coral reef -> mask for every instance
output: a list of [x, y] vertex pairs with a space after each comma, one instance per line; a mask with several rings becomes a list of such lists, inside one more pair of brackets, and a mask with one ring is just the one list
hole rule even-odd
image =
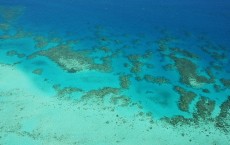
[[205, 76], [201, 76], [197, 74], [197, 68], [196, 64], [191, 61], [188, 59], [184, 58], [180, 58], [173, 55], [171, 55], [170, 58], [174, 60], [175, 64], [176, 67], [180, 74], [180, 81], [183, 83], [192, 87], [198, 88], [202, 86], [202, 85], [207, 83], [211, 83], [210, 79], [206, 78]]
[[122, 107], [129, 106], [127, 105], [131, 104], [131, 99], [129, 97], [123, 95], [121, 96], [116, 97], [114, 96], [111, 97], [111, 101], [114, 105], [118, 105]]
[[211, 118], [211, 115], [215, 107], [215, 101], [209, 99], [209, 98], [202, 96], [201, 96], [199, 101], [196, 104], [196, 112], [193, 113], [193, 117], [196, 121], [200, 119], [202, 120], [206, 120]]
[[206, 68], [205, 70], [210, 79], [209, 78], [210, 83], [214, 83], [215, 81], [215, 77], [211, 69], [210, 68]]
[[194, 59], [198, 59], [199, 57], [199, 56], [186, 50], [178, 48], [170, 48], [170, 49], [173, 53], [174, 54], [181, 54], [183, 56]]
[[137, 74], [140, 72], [141, 72], [143, 64], [140, 62], [133, 62], [133, 67], [132, 65], [131, 71], [132, 73]]
[[108, 53], [112, 50], [110, 48], [104, 46], [102, 47], [98, 48], [106, 53]]
[[130, 78], [132, 76], [128, 75], [120, 75], [119, 77], [120, 85], [122, 89], [128, 89], [131, 83], [130, 80]]
[[169, 123], [174, 126], [179, 125], [188, 125], [194, 123], [194, 120], [191, 118], [186, 118], [183, 116], [179, 115], [171, 118], [167, 117], [165, 117], [160, 120], [163, 120]]
[[216, 84], [214, 84], [213, 87], [216, 92], [220, 92], [221, 90], [221, 86]]
[[98, 64], [94, 62], [93, 58], [92, 58], [87, 55], [91, 52], [86, 50], [84, 51], [78, 51], [72, 50], [70, 46], [68, 45], [58, 45], [58, 46], [45, 50], [39, 51], [27, 57], [30, 59], [31, 59], [37, 56], [38, 55], [45, 56], [47, 57], [58, 64], [59, 66], [65, 70], [66, 70], [71, 73], [80, 72], [78, 71], [95, 70], [105, 72], [109, 72], [112, 70], [111, 65], [111, 59], [109, 56], [103, 57], [100, 59], [104, 62], [102, 64]]
[[41, 75], [43, 73], [43, 69], [36, 69], [31, 72], [38, 75]]
[[169, 84], [170, 82], [170, 80], [164, 77], [155, 77], [151, 75], [144, 75], [144, 77], [145, 81], [158, 84], [160, 85], [163, 84]]
[[132, 66], [130, 71], [135, 74], [137, 75], [140, 71], [141, 72], [143, 64], [140, 60], [141, 58], [141, 56], [139, 55], [129, 55], [128, 58], [129, 61], [131, 62]]
[[4, 31], [8, 31], [10, 29], [10, 25], [6, 23], [0, 23], [0, 30]]
[[22, 15], [24, 13], [25, 9], [25, 7], [21, 6], [0, 6], [0, 18], [7, 23], [11, 23], [12, 21], [16, 21], [18, 17]]
[[210, 54], [215, 60], [220, 61], [221, 61], [221, 60], [226, 58], [227, 56], [226, 57], [225, 53], [221, 52], [223, 53], [213, 52]]
[[150, 50], [146, 50], [143, 56], [143, 58], [151, 58], [153, 56], [153, 52], [150, 48]]
[[222, 78], [220, 79], [221, 83], [227, 88], [230, 88], [230, 79], [226, 79]]
[[207, 89], [202, 89], [202, 92], [206, 93], [210, 93], [211, 92]]
[[120, 90], [119, 88], [105, 87], [100, 89], [88, 91], [85, 95], [82, 96], [82, 100], [86, 100], [95, 99], [98, 101], [104, 101], [104, 98], [108, 95], [110, 94], [119, 95]]
[[14, 50], [10, 50], [12, 51], [7, 51], [7, 56], [18, 56], [16, 57], [21, 58], [25, 57], [25, 54], [21, 53], [19, 53], [16, 51]]
[[193, 92], [189, 91], [187, 91], [183, 88], [178, 86], [174, 86], [174, 90], [180, 95], [180, 100], [179, 98], [178, 106], [181, 111], [189, 112], [189, 106], [193, 100], [194, 100], [197, 95]]
[[135, 79], [137, 81], [141, 81], [143, 79], [139, 76], [136, 76]]
[[154, 68], [154, 65], [149, 63], [146, 63], [145, 66], [150, 69]]
[[174, 69], [174, 65], [172, 64], [167, 64], [163, 66], [163, 69], [166, 71], [170, 71]]
[[[204, 121], [207, 122], [215, 123], [216, 121], [216, 124], [225, 129], [226, 126], [226, 122], [222, 121], [223, 118], [219, 117], [222, 113], [217, 117], [215, 118], [214, 118], [211, 116], [213, 111], [215, 107], [215, 101], [209, 99], [203, 96], [202, 95], [197, 103], [196, 102], [195, 108], [196, 108], [192, 115], [193, 115], [192, 118], [186, 118], [183, 116], [179, 115], [172, 117], [165, 117], [161, 119], [164, 120], [169, 123], [175, 126], [180, 125], [198, 125], [203, 123]], [[223, 112], [223, 115], [225, 120], [226, 120], [225, 115], [229, 110], [229, 100], [222, 104]]]
[[35, 41], [35, 47], [40, 49], [46, 47], [48, 45], [48, 41], [46, 37], [40, 36], [36, 36], [32, 39]]
[[220, 107], [220, 114], [217, 116], [216, 121], [216, 126], [222, 130], [227, 131], [225, 132], [230, 132], [230, 96], [228, 96], [227, 100], [222, 103]]

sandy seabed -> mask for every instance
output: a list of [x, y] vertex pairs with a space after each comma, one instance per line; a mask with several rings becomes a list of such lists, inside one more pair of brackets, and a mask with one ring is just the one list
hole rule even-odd
[[227, 145], [230, 141], [230, 137], [226, 134], [214, 128], [213, 124], [202, 124], [198, 127], [192, 126], [185, 126], [175, 127], [163, 121], [158, 120], [150, 121], [151, 119], [147, 116], [140, 116], [137, 114], [141, 111], [136, 107], [125, 107], [120, 109], [113, 105], [115, 104], [107, 105], [98, 104], [88, 101], [75, 101], [68, 99], [61, 99], [57, 97], [53, 97], [52, 93], [47, 93], [42, 91], [38, 88], [19, 70], [15, 67], [10, 65], [0, 64], [0, 114], [1, 118], [0, 125], [0, 144], [5, 145], [27, 145], [31, 144], [36, 145], [51, 145], [55, 144], [60, 145], [72, 144], [81, 145], [142, 145], [199, 145], [203, 144], [208, 145]]

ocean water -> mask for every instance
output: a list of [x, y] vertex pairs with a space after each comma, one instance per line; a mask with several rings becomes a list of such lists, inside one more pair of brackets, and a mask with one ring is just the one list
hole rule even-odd
[[230, 26], [230, 2], [226, 0], [219, 1], [211, 0], [190, 1], [186, 0], [163, 1], [155, 0], [67, 0], [51, 0], [47, 1], [23, 0], [0, 0], [0, 145], [73, 145], [185, 145], [230, 145], [230, 139]]

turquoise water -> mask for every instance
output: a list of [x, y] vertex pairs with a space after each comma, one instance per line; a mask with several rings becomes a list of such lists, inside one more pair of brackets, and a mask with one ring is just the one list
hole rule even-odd
[[151, 145], [156, 144], [164, 145], [179, 144], [199, 145], [203, 144], [218, 145], [227, 145], [230, 141], [230, 79], [229, 75], [230, 35], [230, 1], [209, 1], [205, 0], [192, 2], [178, 0], [174, 1], [128, 0], [123, 1], [101, 0], [96, 1], [90, 0], [83, 0], [69, 1], [59, 0], [39, 1], [27, 0], [17, 1], [0, 1], [0, 104], [0, 144], [80, 144], [85, 145], [120, 144], [124, 145], [135, 144]]

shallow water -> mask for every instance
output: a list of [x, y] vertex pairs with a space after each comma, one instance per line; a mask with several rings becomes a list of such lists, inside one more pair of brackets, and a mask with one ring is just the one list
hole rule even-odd
[[0, 132], [0, 144], [12, 145], [17, 144], [23, 145], [34, 144], [57, 144], [102, 145], [115, 144], [122, 145], [137, 144], [150, 145], [154, 144], [167, 145], [182, 145], [186, 144], [197, 145], [205, 144], [216, 145], [228, 145], [230, 141], [230, 79], [229, 75], [230, 35], [230, 2], [225, 0], [220, 2], [203, 0], [195, 2], [178, 0], [174, 1], [128, 0], [123, 1], [101, 0], [96, 1], [88, 0], [67, 1], [62, 0], [38, 1], [28, 0], [16, 1], [0, 1]]

